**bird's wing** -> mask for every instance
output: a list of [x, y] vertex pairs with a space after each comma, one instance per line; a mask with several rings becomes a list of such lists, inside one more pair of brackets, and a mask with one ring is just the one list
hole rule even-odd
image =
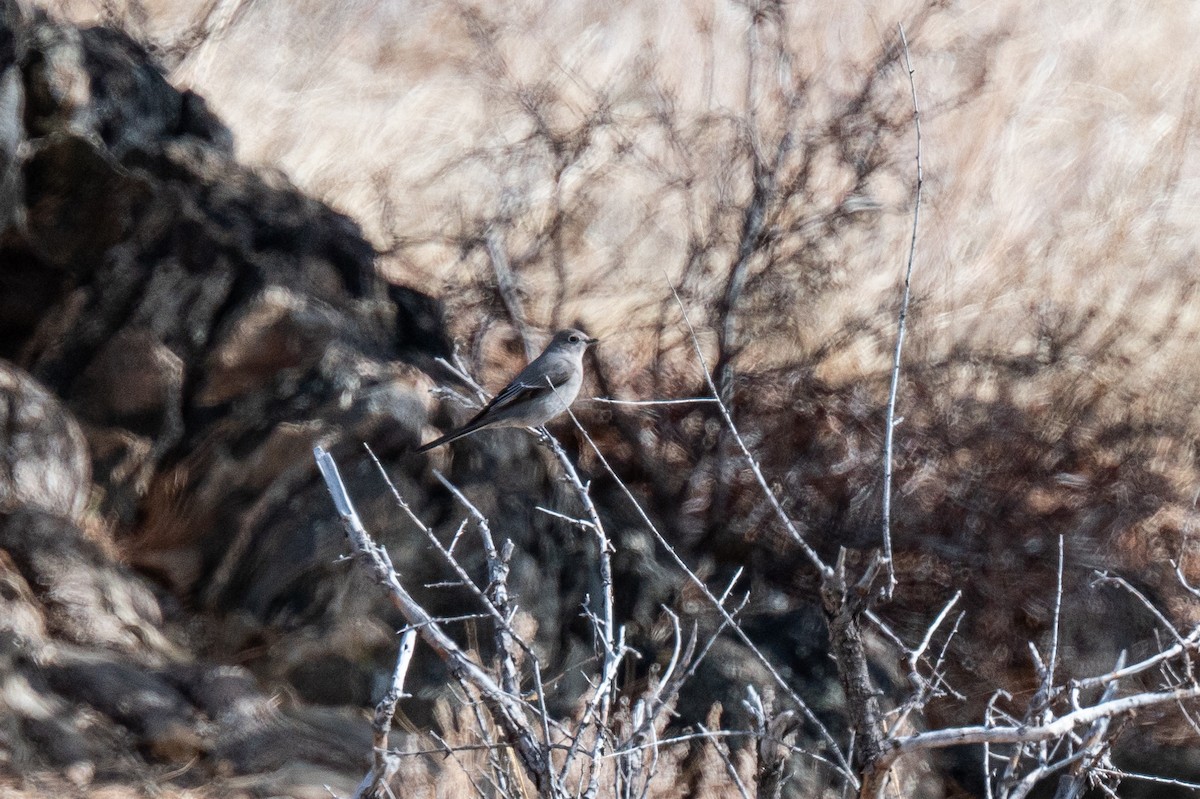
[[472, 421], [477, 420], [488, 414], [512, 405], [545, 395], [569, 382], [574, 372], [571, 363], [564, 361], [556, 361], [543, 365], [536, 360], [524, 369], [481, 410]]

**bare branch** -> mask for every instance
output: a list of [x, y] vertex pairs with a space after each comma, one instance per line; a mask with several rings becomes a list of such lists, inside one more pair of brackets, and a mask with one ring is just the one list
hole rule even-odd
[[520, 700], [503, 690], [486, 671], [470, 659], [402, 585], [385, 551], [375, 543], [367, 532], [346, 491], [332, 457], [319, 446], [313, 449], [315, 457], [353, 547], [396, 606], [410, 623], [417, 626], [419, 634], [442, 660], [455, 678], [479, 691], [483, 701], [516, 750], [524, 769], [543, 794], [560, 793], [561, 786], [551, 767], [547, 753], [538, 742], [524, 715], [524, 707]]
[[1187, 640], [1179, 631], [1147, 597], [1139, 590], [1122, 577], [1111, 575], [1105, 572], [1099, 572], [1094, 584], [1113, 584], [1125, 590], [1135, 597], [1155, 618], [1163, 628], [1171, 634], [1177, 644], [1186, 646]]
[[1055, 670], [1057, 665], [1060, 632], [1060, 624], [1063, 590], [1064, 551], [1065, 549], [1064, 536], [1060, 533], [1058, 543], [1058, 556], [1055, 607], [1052, 631], [1052, 643], [1047, 675], [1044, 681], [1047, 691], [1053, 687]]
[[1183, 641], [1144, 660], [1131, 665], [1096, 677], [1072, 680], [1070, 684], [1073, 689], [1088, 689], [1098, 687], [1102, 685], [1144, 672], [1183, 653], [1185, 649], [1196, 650], [1200, 644], [1200, 626], [1191, 632]]
[[[912, 711], [923, 707], [943, 679], [940, 668], [951, 638], [958, 627], [958, 620], [940, 653], [937, 662], [933, 664], [930, 680], [921, 676], [918, 666], [930, 644], [933, 636], [940, 627], [951, 610], [961, 597], [962, 592], [958, 591], [946, 604], [928, 627], [922, 640], [917, 647], [908, 652], [907, 661], [909, 672], [908, 676], [914, 690], [912, 696], [900, 707], [896, 710], [897, 718], [892, 727], [893, 731], [902, 729]], [[960, 613], [959, 620], [963, 617]]]
[[[710, 738], [709, 742], [722, 761], [727, 774], [733, 782], [739, 793], [745, 799], [751, 799], [745, 785], [738, 774], [725, 749], [723, 749], [717, 738]], [[702, 724], [696, 724], [703, 734], [710, 734], [710, 731]]]
[[[590, 485], [582, 481], [575, 466], [557, 440], [541, 427], [536, 432], [541, 442], [551, 450], [561, 465], [568, 481], [572, 484], [589, 520], [588, 527], [593, 533], [596, 543], [600, 583], [600, 618], [593, 617], [597, 632], [596, 638], [601, 658], [600, 676], [581, 724], [581, 728], [559, 771], [560, 775], [565, 775], [575, 757], [577, 744], [581, 741], [582, 727], [592, 718], [595, 722], [595, 737], [592, 744], [591, 759], [593, 763], [590, 782], [583, 796], [594, 797], [599, 788], [598, 780], [600, 771], [597, 765], [602, 756], [619, 664], [625, 652], [623, 628], [618, 630], [615, 624], [613, 605], [613, 583], [610, 554], [612, 548], [599, 513], [590, 496]], [[571, 418], [579, 425], [572, 413]]]
[[388, 739], [399, 699], [405, 695], [403, 689], [408, 669], [415, 646], [416, 634], [415, 629], [408, 629], [401, 635], [395, 667], [389, 689], [377, 705], [373, 720], [373, 765], [358, 787], [354, 795], [355, 799], [370, 796], [382, 795], [389, 781], [399, 767], [399, 759], [388, 749]]
[[953, 746], [976, 744], [1024, 744], [1051, 740], [1064, 736], [1079, 727], [1104, 718], [1111, 718], [1132, 712], [1138, 709], [1200, 698], [1200, 685], [1155, 692], [1144, 693], [1100, 703], [1066, 714], [1042, 725], [992, 726], [960, 727], [917, 733], [905, 738], [893, 739], [886, 742], [883, 755], [864, 779], [862, 793], [863, 797], [881, 797], [886, 783], [885, 775], [898, 758], [909, 753]]
[[[1107, 735], [1112, 717], [1105, 717], [1094, 722], [1079, 750], [1082, 757], [1072, 765], [1072, 773], [1061, 777], [1056, 791], [1055, 799], [1077, 799], [1082, 796], [1086, 788], [1085, 782], [1090, 770], [1107, 750], [1109, 743]], [[1110, 701], [1116, 694], [1118, 684], [1115, 680], [1109, 683], [1101, 697], [1100, 703]], [[1118, 671], [1125, 665], [1126, 653], [1122, 651], [1113, 670]]]
[[[519, 646], [530, 662], [538, 704], [536, 715], [541, 721], [544, 742], [547, 747], [551, 744], [550, 725], [551, 721], [546, 707], [540, 660], [533, 648], [519, 637], [512, 629], [512, 617], [516, 611], [508, 603], [506, 580], [510, 547], [506, 545], [506, 553], [495, 557], [503, 568], [504, 588], [498, 593], [495, 585], [489, 585], [489, 592], [480, 589], [453, 554], [453, 550], [466, 526], [465, 519], [448, 546], [442, 545], [434, 532], [415, 514], [399, 492], [374, 453], [368, 445], [367, 450], [398, 505], [438, 552], [459, 579], [454, 587], [464, 587], [475, 595], [493, 622], [502, 674], [506, 684], [511, 682], [514, 688], [508, 692], [513, 696], [519, 696], [519, 682], [510, 647], [514, 645]], [[446, 481], [447, 486], [474, 515], [486, 525], [486, 518], [453, 485]], [[486, 527], [480, 533], [485, 539], [485, 549], [494, 553], [495, 547], [491, 540], [490, 527]], [[490, 572], [492, 579], [500, 576], [500, 572]], [[437, 619], [438, 624], [454, 619]]]
[[658, 406], [687, 405], [713, 403], [719, 401], [713, 397], [700, 397], [665, 400], [620, 400], [608, 398], [597, 397], [584, 400], [584, 401], [627, 406]]
[[495, 274], [497, 290], [510, 320], [521, 337], [526, 358], [529, 362], [538, 354], [527, 323], [516, 277], [510, 266], [503, 242], [493, 225], [485, 235], [484, 244]]
[[[475, 520], [486, 558], [488, 574], [487, 594], [491, 604], [505, 621], [494, 625], [494, 640], [497, 658], [500, 664], [501, 683], [505, 691], [516, 696], [521, 691], [518, 670], [512, 652], [514, 639], [509, 624], [512, 614], [508, 594], [509, 561], [512, 553], [511, 542], [506, 542], [504, 554], [497, 550], [487, 518], [448, 480], [438, 470], [434, 470], [434, 477], [457, 498]], [[546, 743], [549, 743], [549, 734], [546, 730]]]
[[1183, 562], [1182, 557], [1177, 561], [1173, 560], [1169, 561], [1174, 569], [1178, 580], [1182, 587], [1196, 598], [1200, 600], [1200, 587], [1194, 586], [1187, 580], [1182, 567]]
[[1108, 768], [1101, 768], [1096, 771], [1103, 776], [1119, 779], [1128, 779], [1147, 782], [1154, 784], [1183, 788], [1189, 790], [1200, 792], [1200, 782], [1191, 781], [1160, 777], [1151, 775]]
[[[786, 694], [818, 732], [832, 754], [834, 767], [848, 783], [857, 787], [858, 781], [840, 747], [823, 723], [738, 624], [724, 605], [686, 563], [657, 527], [632, 492], [615, 471], [603, 453], [569, 408], [567, 413], [608, 474], [616, 483], [650, 532], [688, 579], [701, 593], [770, 676], [779, 689]], [[717, 395], [706, 366], [702, 369], [715, 396]], [[753, 459], [748, 459], [761, 480], [761, 473]], [[723, 405], [718, 402], [718, 406], [732, 425]], [[780, 506], [779, 513], [790, 523]], [[697, 340], [693, 332], [693, 344]]]
[[950, 611], [963, 595], [960, 589], [945, 605], [934, 620], [929, 626], [922, 640], [917, 648], [913, 650], [908, 659], [910, 670], [915, 671], [917, 662], [921, 658], [928, 647], [932, 638], [947, 616]]
[[[453, 364], [441, 357], [435, 359], [435, 362], [447, 370], [466, 385], [470, 386], [476, 394], [480, 404], [483, 404], [489, 397], [488, 393], [469, 373], [462, 362], [461, 358], [456, 355], [456, 363]], [[479, 406], [472, 406], [470, 407], [476, 408]]]
[[916, 145], [916, 179], [912, 228], [897, 330], [885, 424], [884, 469], [884, 479], [882, 505], [882, 533], [884, 552], [888, 575], [885, 596], [890, 598], [896, 586], [891, 535], [891, 507], [893, 476], [894, 433], [897, 422], [895, 415], [899, 386], [902, 351], [906, 330], [911, 288], [911, 279], [915, 258], [923, 182], [920, 118], [918, 101], [908, 45], [903, 26], [901, 23], [898, 28], [911, 89]]

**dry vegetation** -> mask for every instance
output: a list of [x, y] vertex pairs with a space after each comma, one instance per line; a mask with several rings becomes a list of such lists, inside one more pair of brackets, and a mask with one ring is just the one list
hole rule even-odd
[[[71, 19], [117, 21], [160, 53], [175, 84], [196, 89], [234, 129], [241, 158], [283, 172], [363, 225], [390, 277], [443, 298], [452, 327], [485, 377], [511, 368], [527, 332], [578, 322], [606, 340], [594, 365], [598, 394], [631, 398], [686, 396], [705, 391], [668, 285], [677, 286], [720, 386], [771, 480], [823, 555], [878, 545], [883, 404], [912, 209], [913, 112], [894, 27], [905, 24], [923, 107], [925, 200], [899, 414], [896, 529], [900, 589], [889, 622], [910, 641], [956, 589], [967, 591], [960, 663], [951, 671], [969, 696], [965, 708], [931, 708], [934, 723], [978, 717], [996, 685], [1027, 698], [1038, 688], [1024, 646], [1051, 624], [1057, 534], [1068, 537], [1067, 591], [1080, 615], [1065, 624], [1064, 668], [1082, 673], [1110, 668], [1114, 652], [1088, 648], [1095, 617], [1122, 611], [1119, 600], [1085, 600], [1092, 568], [1119, 568], [1136, 577], [1182, 628], [1200, 621], [1195, 599], [1176, 583], [1172, 558], [1198, 583], [1200, 561], [1188, 536], [1195, 524], [1198, 344], [1195, 216], [1200, 206], [1200, 148], [1196, 147], [1200, 10], [1194, 3], [884, 3], [622, 2], [433, 3], [212, 1], [199, 7], [171, 0], [124, 4], [52, 3]], [[584, 418], [676, 539], [720, 566], [750, 564], [756, 583], [796, 604], [815, 597], [816, 581], [776, 525], [709, 406], [649, 411], [588, 406]], [[652, 794], [733, 790], [712, 742], [690, 755], [665, 752]], [[467, 753], [438, 771], [460, 780], [501, 767]], [[472, 723], [444, 707], [442, 725], [451, 744], [474, 741]], [[747, 749], [732, 756], [747, 783], [756, 767]]]
[[[1196, 174], [1192, 37], [1199, 22], [1187, 3], [1167, 3], [1149, 12], [1125, 5], [1001, 3], [970, 7], [893, 3], [867, 10], [789, 4], [780, 19], [766, 2], [758, 27], [742, 3], [690, 3], [666, 12], [658, 3], [520, 3], [501, 10], [446, 2], [411, 8], [376, 2], [281, 4], [211, 3], [213, 33], [187, 51], [168, 50], [174, 82], [199, 89], [236, 131], [240, 155], [252, 162], [283, 169], [302, 186], [354, 216], [391, 260], [396, 276], [448, 296], [454, 310], [488, 292], [493, 272], [481, 248], [464, 247], [489, 223], [496, 225], [528, 290], [531, 323], [580, 317], [635, 352], [641, 336], [627, 313], [657, 309], [664, 295], [662, 269], [680, 284], [697, 239], [711, 239], [694, 291], [702, 298], [719, 290], [740, 220], [735, 213], [748, 188], [748, 93], [768, 149], [781, 135], [782, 67], [801, 83], [787, 177], [809, 170], [776, 227], [793, 234], [772, 257], [781, 264], [747, 301], [774, 302], [769, 322], [754, 322], [756, 366], [811, 354], [856, 316], [890, 316], [907, 225], [911, 146], [905, 78], [893, 58], [894, 22], [907, 24], [926, 108], [927, 213], [917, 280], [923, 316], [913, 338], [930, 359], [965, 346], [1034, 354], [1046, 329], [1094, 307], [1098, 332], [1116, 317], [1138, 322], [1122, 342], [1125, 355], [1142, 361], [1150, 343], [1186, 348], [1197, 322], [1185, 307]], [[203, 10], [162, 1], [143, 5], [143, 37], [168, 49]], [[882, 366], [873, 346], [825, 367], [839, 384]], [[1167, 351], [1150, 379], [1178, 373], [1179, 354]], [[752, 80], [747, 77], [747, 38], [757, 33], [759, 62]], [[827, 229], [838, 212], [866, 216], [848, 231]], [[787, 64], [772, 59], [780, 35], [786, 37]], [[78, 18], [87, 18], [89, 3], [64, 4]], [[463, 335], [478, 328], [474, 318], [462, 320]], [[1099, 332], [1074, 346], [1087, 351]], [[1149, 340], [1167, 326], [1169, 341]]]

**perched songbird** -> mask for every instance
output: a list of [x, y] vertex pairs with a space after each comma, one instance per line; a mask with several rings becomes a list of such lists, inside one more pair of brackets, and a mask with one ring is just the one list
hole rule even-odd
[[577, 330], [567, 329], [556, 333], [544, 351], [530, 363], [475, 416], [462, 427], [421, 446], [416, 452], [423, 452], [475, 432], [485, 427], [538, 427], [564, 412], [577, 396], [583, 380], [582, 358], [588, 346], [599, 341]]

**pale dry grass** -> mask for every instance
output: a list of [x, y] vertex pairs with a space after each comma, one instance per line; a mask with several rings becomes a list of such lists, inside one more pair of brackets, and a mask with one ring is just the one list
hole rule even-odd
[[[665, 292], [663, 270], [679, 281], [690, 233], [737, 223], [711, 217], [714, 195], [745, 180], [723, 169], [737, 158], [739, 130], [716, 126], [681, 151], [646, 119], [668, 105], [682, 127], [712, 113], [746, 114], [746, 11], [730, 2], [518, 3], [496, 8], [457, 3], [401, 4], [360, 1], [336, 3], [222, 3], [214, 19], [226, 25], [185, 56], [171, 72], [175, 83], [195, 87], [234, 128], [242, 158], [286, 171], [298, 184], [357, 218], [376, 245], [395, 254], [384, 262], [396, 278], [449, 298], [460, 335], [480, 324], [466, 307], [478, 305], [492, 274], [481, 251], [462, 255], [461, 240], [498, 216], [511, 220], [508, 246], [517, 253], [543, 233], [557, 206], [569, 211], [560, 251], [524, 264], [530, 318], [544, 327], [579, 318], [603, 334], [626, 333], [650, 323]], [[1194, 137], [1200, 12], [1189, 2], [1096, 4], [1009, 2], [920, 10], [920, 4], [792, 4], [787, 10], [797, 73], [809, 76], [811, 89], [799, 122], [810, 131], [827, 124], [894, 36], [895, 22], [907, 23], [925, 111], [927, 202], [916, 276], [919, 317], [911, 339], [923, 358], [936, 357], [964, 344], [1017, 352], [1033, 351], [1046, 322], [1082, 309], [1136, 323], [1117, 345], [1140, 366], [1126, 381], [1177, 380], [1200, 323], [1188, 300], [1197, 235], [1191, 222], [1200, 203]], [[884, 167], [868, 189], [883, 211], [823, 246], [831, 273], [815, 292], [798, 290], [783, 272], [763, 287], [765, 319], [751, 323], [757, 343], [743, 359], [743, 368], [784, 363], [835, 334], [848, 317], [867, 314], [881, 327], [891, 313], [905, 245], [912, 131], [902, 129], [880, 136]], [[535, 94], [543, 101], [547, 121], [566, 137], [585, 122], [603, 95], [614, 117], [562, 174], [534, 139], [531, 118], [518, 105]], [[837, 157], [824, 153], [797, 214], [815, 220], [842, 200], [854, 181]], [[884, 366], [887, 348], [874, 343], [842, 349], [820, 368], [823, 376], [851, 382]], [[185, 19], [199, 19], [199, 5], [160, 0], [147, 4], [142, 28], [151, 40], [171, 42]], [[903, 120], [908, 102], [903, 72], [896, 68], [876, 95], [892, 120]], [[759, 76], [759, 112], [771, 115], [771, 75]], [[716, 280], [731, 257], [728, 246], [716, 248], [708, 266]], [[73, 16], [88, 17], [88, 2], [70, 3]], [[556, 291], [553, 274], [561, 264], [567, 285]], [[682, 175], [690, 180], [687, 193], [669, 186]], [[701, 283], [694, 292], [700, 300], [716, 290]], [[618, 345], [638, 351], [634, 335]]]
[[[117, 4], [69, 0], [54, 7], [81, 21], [116, 13], [152, 42], [169, 43], [211, 7], [216, 31], [174, 64], [172, 80], [202, 92], [236, 131], [239, 154], [251, 162], [282, 169], [300, 185], [357, 218], [376, 245], [395, 254], [385, 262], [396, 278], [470, 304], [491, 272], [481, 252], [461, 257], [461, 239], [497, 216], [512, 220], [511, 250], [538, 236], [557, 203], [571, 212], [561, 254], [536, 258], [522, 273], [533, 296], [526, 309], [535, 325], [580, 318], [602, 333], [633, 330], [664, 297], [663, 270], [678, 280], [691, 232], [704, 226], [725, 165], [740, 147], [734, 126], [715, 127], [683, 152], [672, 148], [647, 118], [667, 106], [684, 123], [715, 113], [745, 114], [747, 12], [732, 2], [512, 3], [495, 8], [464, 3], [194, 3], [154, 0], [132, 15]], [[1011, 1], [921, 10], [922, 3], [790, 4], [786, 26], [797, 56], [793, 68], [811, 81], [800, 123], [807, 130], [825, 125], [894, 37], [895, 22], [907, 23], [925, 112], [927, 203], [916, 274], [920, 318], [912, 342], [929, 358], [965, 343], [1032, 352], [1045, 321], [1081, 308], [1139, 323], [1119, 344], [1155, 380], [1177, 374], [1199, 326], [1188, 297], [1200, 184], [1194, 137], [1200, 12], [1193, 3], [1044, 3]], [[790, 291], [784, 274], [763, 289], [789, 298], [754, 329], [762, 345], [751, 354], [773, 364], [817, 345], [854, 314], [890, 315], [904, 253], [912, 151], [911, 130], [881, 135], [885, 169], [869, 190], [883, 211], [827, 247], [836, 271], [815, 298]], [[561, 176], [544, 151], [511, 158], [535, 131], [518, 104], [536, 95], [558, 133], [582, 125], [603, 95], [614, 117]], [[852, 188], [843, 162], [823, 154], [799, 214], [817, 219]], [[887, 348], [847, 349], [825, 371], [845, 381], [881, 368]], [[875, 94], [892, 120], [903, 120], [908, 104], [904, 74], [897, 67], [884, 75], [891, 84]], [[771, 115], [771, 75], [759, 75], [759, 113]], [[558, 258], [567, 276], [561, 299], [550, 278]], [[663, 184], [688, 176], [690, 197]], [[711, 268], [718, 276], [729, 248], [717, 249]], [[1168, 322], [1171, 335], [1149, 343]]]

